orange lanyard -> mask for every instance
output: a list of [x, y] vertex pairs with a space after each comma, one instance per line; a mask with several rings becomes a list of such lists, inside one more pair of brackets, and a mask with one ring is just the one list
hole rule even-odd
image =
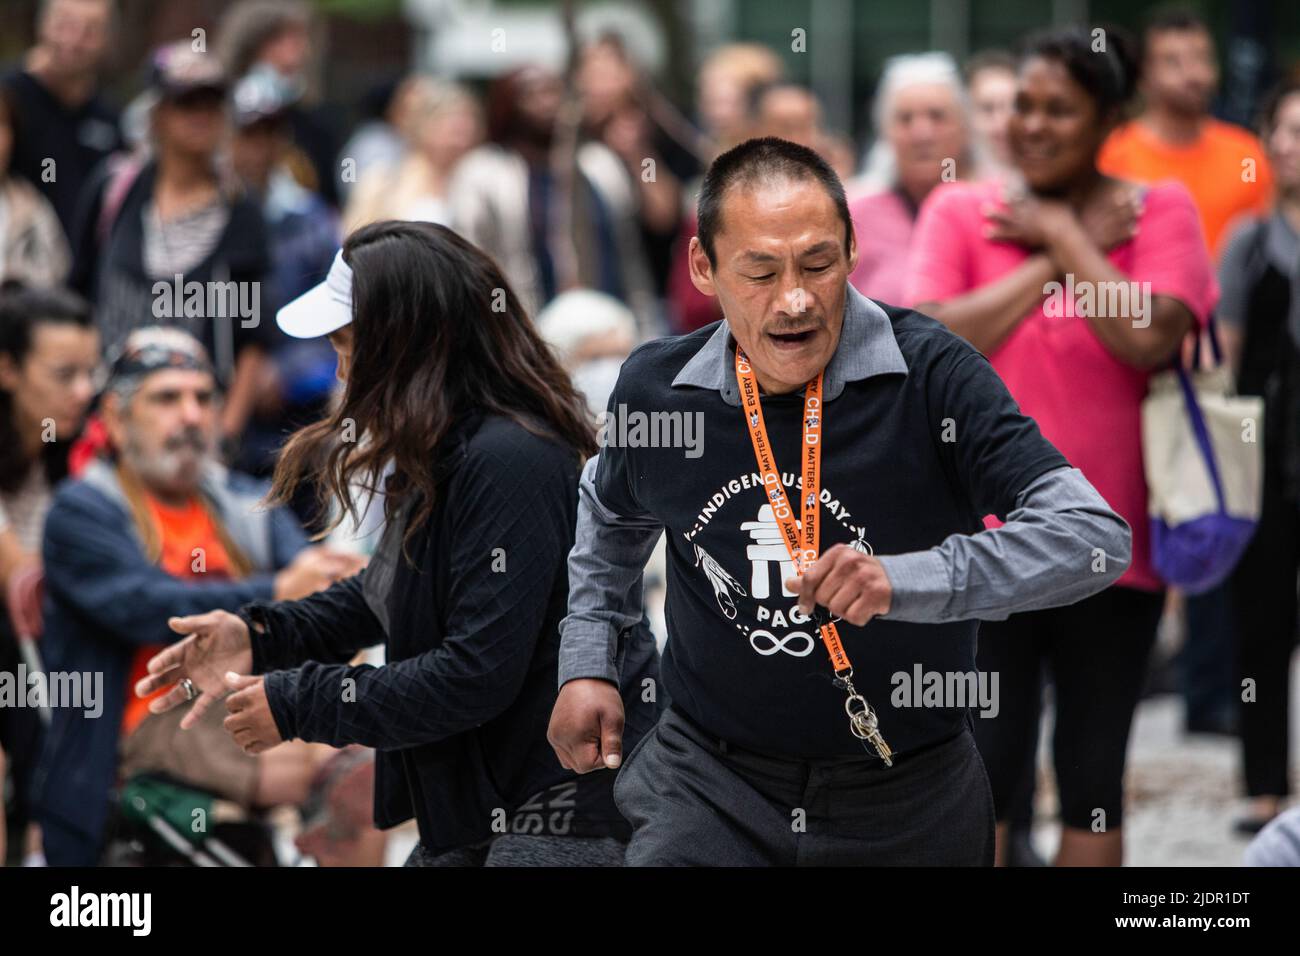
[[[735, 365], [743, 411], [766, 495], [798, 576], [817, 559], [819, 553], [820, 469], [823, 410], [822, 396], [823, 372], [805, 386], [803, 410], [801, 532], [787, 498], [764, 422], [756, 376], [744, 352], [737, 343]], [[837, 681], [850, 694], [845, 706], [852, 732], [865, 743], [870, 742], [886, 766], [892, 766], [892, 752], [878, 731], [876, 713], [852, 685], [852, 666], [834, 623], [829, 620], [818, 628], [830, 658]]]
[[[803, 497], [801, 502], [802, 536], [790, 507], [767, 434], [755, 374], [742, 349], [736, 348], [736, 371], [740, 388], [742, 407], [765, 491], [796, 571], [799, 575], [817, 559], [819, 553], [820, 473], [822, 422], [822, 372], [805, 386], [802, 451]], [[819, 627], [836, 675], [851, 670], [851, 664], [834, 623], [828, 622]]]

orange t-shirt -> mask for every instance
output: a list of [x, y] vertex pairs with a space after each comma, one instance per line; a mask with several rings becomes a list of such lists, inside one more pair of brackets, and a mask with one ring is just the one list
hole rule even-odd
[[[207, 511], [196, 497], [180, 509], [165, 505], [150, 495], [145, 495], [145, 503], [160, 534], [162, 548], [159, 566], [170, 575], [183, 578], [202, 576], [224, 578], [232, 576], [230, 558]], [[146, 662], [166, 645], [152, 645], [139, 648], [134, 656], [127, 691], [127, 704], [123, 715], [122, 735], [129, 734], [149, 715], [148, 702], [161, 694], [162, 690], [146, 698], [135, 697], [134, 685], [148, 673]]]
[[1215, 257], [1226, 228], [1243, 213], [1266, 211], [1272, 201], [1273, 175], [1260, 141], [1245, 129], [1212, 118], [1206, 120], [1198, 141], [1186, 146], [1171, 146], [1161, 141], [1139, 121], [1132, 121], [1115, 130], [1107, 140], [1098, 156], [1098, 167], [1105, 174], [1146, 183], [1174, 179], [1184, 184], [1192, 195], [1197, 208], [1208, 249]]

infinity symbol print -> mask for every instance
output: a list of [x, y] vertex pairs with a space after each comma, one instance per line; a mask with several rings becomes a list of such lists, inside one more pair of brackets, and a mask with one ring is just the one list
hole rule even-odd
[[[808, 633], [796, 631], [779, 638], [767, 631], [762, 629], [751, 631], [749, 638], [752, 648], [762, 656], [771, 656], [779, 651], [797, 657], [804, 657], [811, 653], [816, 642]], [[761, 646], [759, 638], [764, 639]]]

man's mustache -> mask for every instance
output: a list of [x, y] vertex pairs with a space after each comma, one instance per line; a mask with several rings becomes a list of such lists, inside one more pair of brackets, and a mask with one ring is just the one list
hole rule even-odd
[[164, 444], [164, 450], [173, 451], [190, 450], [200, 454], [208, 452], [211, 445], [207, 435], [201, 430], [196, 428], [187, 428], [168, 438]]
[[785, 322], [781, 322], [765, 329], [768, 334], [778, 335], [821, 330], [824, 326], [819, 318], [810, 315]]

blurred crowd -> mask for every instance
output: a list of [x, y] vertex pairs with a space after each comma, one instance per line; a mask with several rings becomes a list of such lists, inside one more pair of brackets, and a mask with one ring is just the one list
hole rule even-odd
[[[1015, 51], [984, 50], [963, 63], [934, 50], [889, 58], [875, 90], [867, 148], [826, 125], [815, 93], [788, 77], [782, 56], [760, 43], [733, 43], [708, 51], [698, 66], [694, 109], [679, 110], [613, 34], [585, 44], [567, 73], [532, 64], [495, 77], [484, 90], [417, 73], [369, 94], [366, 117], [341, 143], [307, 94], [313, 9], [303, 3], [242, 0], [229, 6], [207, 47], [186, 38], [156, 49], [142, 67], [140, 94], [119, 112], [101, 92], [101, 69], [115, 29], [113, 0], [50, 0], [42, 5], [36, 43], [0, 82], [0, 590], [0, 668], [103, 673], [103, 715], [87, 722], [48, 708], [0, 707], [0, 750], [10, 862], [68, 858], [117, 862], [236, 853], [257, 863], [270, 859], [259, 823], [273, 807], [298, 808], [297, 852], [322, 864], [379, 864], [385, 840], [369, 823], [366, 751], [293, 743], [250, 757], [222, 733], [219, 718], [182, 735], [177, 713], [153, 714], [130, 691], [153, 651], [173, 638], [167, 620], [257, 599], [301, 597], [357, 571], [374, 543], [375, 518], [365, 514], [309, 545], [323, 518], [313, 496], [250, 517], [285, 436], [322, 415], [336, 390], [334, 351], [324, 339], [292, 340], [275, 328], [275, 309], [323, 280], [346, 233], [381, 219], [423, 220], [451, 227], [494, 257], [596, 413], [603, 409], [623, 359], [645, 339], [689, 333], [722, 318], [716, 300], [695, 289], [687, 255], [699, 179], [713, 156], [753, 136], [776, 136], [816, 149], [846, 183], [857, 237], [852, 283], [870, 298], [921, 308], [992, 354], [1010, 327], [989, 333], [988, 314], [1018, 319], [1041, 303], [1008, 283], [1007, 249], [1028, 262], [1047, 245], [1045, 202], [1066, 201], [1100, 172], [1147, 187], [1082, 220], [1082, 236], [1104, 257], [1148, 230], [1169, 250], [1198, 249], [1215, 270], [1185, 279], [1193, 313], [1213, 312], [1240, 389], [1267, 398], [1264, 515], [1242, 565], [1221, 588], [1185, 600], [1175, 595], [1112, 612], [1128, 641], [1124, 655], [1088, 663], [1048, 660], [992, 640], [988, 666], [1040, 672], [1043, 698], [1061, 700], [1073, 667], [1103, 669], [1114, 681], [1120, 758], [1139, 694], [1171, 689], [1187, 697], [1187, 731], [1239, 735], [1250, 814], [1235, 825], [1252, 833], [1280, 814], [1290, 793], [1288, 710], [1300, 556], [1300, 295], [1300, 81], [1285, 81], [1261, 107], [1259, 127], [1249, 131], [1211, 116], [1220, 71], [1211, 31], [1196, 17], [1175, 11], [1153, 20], [1125, 55], [1132, 70], [1116, 76], [1058, 50], [1063, 77], [1027, 75]], [[1118, 416], [1142, 398], [1128, 380], [1068, 383], [1097, 399], [1047, 437], [1103, 458]], [[1036, 863], [1030, 844], [1040, 699], [1017, 728], [1021, 781], [1011, 806], [1012, 862]], [[1129, 521], [1146, 522], [1141, 463], [1114, 456], [1115, 482], [1088, 476]], [[196, 842], [173, 810], [178, 793], [202, 792], [225, 827]], [[1125, 259], [1129, 279], [1159, 282], [1194, 256], [1174, 263]], [[1164, 593], [1139, 553], [1121, 585], [1148, 597]], [[1031, 415], [1037, 383], [996, 365]], [[102, 813], [85, 810], [110, 789], [124, 796]], [[1254, 680], [1258, 701], [1240, 705], [1241, 677]], [[1061, 363], [1060, 376], [1087, 376], [1086, 364]], [[1157, 643], [1157, 620], [1177, 640]], [[1125, 356], [1149, 372], [1149, 355]]]

